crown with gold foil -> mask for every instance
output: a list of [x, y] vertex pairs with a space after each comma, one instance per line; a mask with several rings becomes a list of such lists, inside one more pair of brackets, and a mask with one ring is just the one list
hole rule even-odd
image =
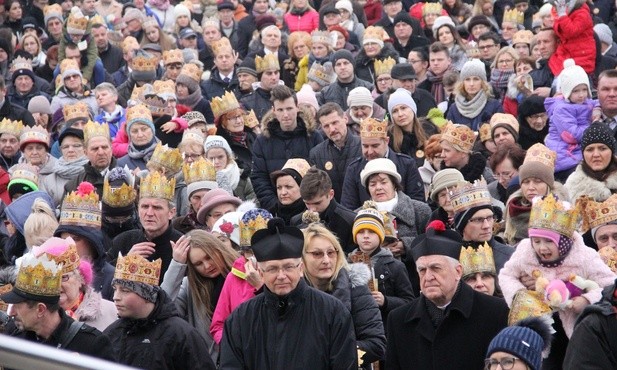
[[125, 174], [125, 178], [130, 180], [129, 185], [125, 182], [119, 187], [112, 187], [109, 182], [109, 176], [112, 171], [108, 171], [104, 179], [102, 201], [105, 204], [113, 208], [122, 208], [134, 204], [135, 200], [137, 197], [137, 192], [134, 186], [134, 177], [126, 165], [122, 170]]
[[471, 153], [476, 137], [475, 133], [469, 127], [464, 125], [458, 124], [448, 123], [442, 133], [441, 141], [445, 141], [449, 143], [454, 146], [456, 150], [467, 153]]
[[139, 43], [135, 37], [131, 36], [126, 36], [122, 42], [121, 46], [124, 53], [127, 53], [131, 51], [136, 50], [140, 48]]
[[148, 163], [156, 164], [165, 169], [166, 175], [170, 176], [173, 174], [175, 174], [181, 170], [183, 162], [183, 158], [181, 153], [178, 148], [169, 148], [167, 144], [163, 145], [159, 142], [158, 142], [150, 159]]
[[205, 136], [201, 129], [195, 128], [188, 128], [190, 129], [186, 129], [183, 133], [181, 142], [184, 142], [193, 141], [198, 143], [202, 146], [205, 140]]
[[165, 66], [166, 65], [173, 64], [175, 63], [184, 64], [184, 58], [181, 50], [179, 49], [171, 49], [173, 50], [168, 50], [164, 51], [162, 57]]
[[[57, 237], [52, 237], [46, 241], [40, 246], [33, 249], [35, 254], [46, 253], [51, 260], [62, 266], [62, 273], [65, 274], [69, 273], [78, 269], [80, 264], [80, 258], [76, 248], [75, 241], [70, 237], [65, 239]], [[59, 253], [60, 249], [64, 251], [57, 255], [53, 252]]]
[[228, 38], [226, 37], [222, 37], [221, 39], [213, 42], [212, 43], [211, 47], [215, 56], [224, 51], [233, 52], [233, 48]]
[[387, 138], [387, 127], [388, 123], [387, 119], [382, 120], [384, 121], [379, 121], [371, 117], [361, 120], [360, 125], [360, 136], [363, 138]]
[[185, 63], [180, 72], [180, 75], [184, 75], [199, 83], [201, 81], [201, 77], [203, 73], [203, 71], [201, 67], [194, 63]]
[[7, 118], [3, 118], [0, 122], [0, 134], [9, 134], [19, 138], [21, 133], [24, 128], [22, 121], [15, 120], [11, 120]]
[[529, 30], [520, 30], [515, 33], [514, 34], [512, 38], [512, 45], [515, 45], [520, 43], [524, 43], [530, 45], [532, 40], [534, 36], [533, 32]]
[[483, 177], [480, 178], [482, 179], [474, 181], [474, 183], [464, 182], [458, 184], [449, 190], [449, 195], [454, 213], [457, 214], [469, 209], [481, 206], [488, 206], [492, 205], [492, 198], [488, 189], [487, 184]]
[[470, 246], [466, 248], [461, 246], [461, 251], [459, 261], [461, 263], [463, 271], [463, 279], [465, 277], [479, 272], [484, 273], [490, 273], [496, 275], [496, 271], [492, 247], [486, 242], [476, 249]]
[[142, 29], [146, 30], [144, 29], [151, 27], [159, 27], [158, 21], [152, 16], [148, 16], [142, 25]]
[[134, 102], [138, 102], [141, 96], [143, 96], [143, 95], [145, 88], [148, 84], [146, 84], [142, 86], [141, 87], [136, 85], [135, 86], [132, 91], [131, 94], [130, 100]]
[[102, 25], [106, 27], [107, 27], [107, 23], [104, 19], [100, 14], [96, 14], [89, 19], [91, 25]]
[[192, 163], [183, 163], [183, 172], [185, 181], [187, 185], [195, 182], [202, 181], [216, 181], [216, 170], [213, 163], [210, 161], [202, 157], [196, 161]]
[[62, 266], [57, 264], [53, 259], [52, 261], [46, 253], [36, 256], [32, 253], [28, 253], [23, 256], [13, 291], [23, 297], [33, 300], [49, 303], [57, 303], [61, 292]]
[[534, 162], [538, 163], [551, 169], [555, 169], [556, 153], [548, 148], [544, 145], [540, 143], [536, 143], [527, 150], [523, 164], [528, 164]]
[[552, 314], [552, 310], [548, 303], [545, 300], [544, 294], [535, 291], [524, 289], [520, 289], [515, 295], [512, 301], [508, 318], [508, 325], [512, 325], [521, 320], [532, 317], [539, 317]]
[[235, 94], [228, 91], [226, 91], [222, 97], [214, 97], [211, 102], [211, 107], [214, 114], [215, 119], [220, 118], [224, 114], [233, 110], [241, 108]]
[[292, 159], [288, 159], [284, 165], [281, 170], [287, 169], [291, 169], [295, 171], [303, 178], [311, 167], [310, 165], [305, 159], [301, 158], [290, 158]]
[[614, 248], [610, 246], [606, 246], [598, 250], [598, 254], [599, 254], [603, 262], [610, 268], [613, 273], [617, 273], [617, 252]]
[[114, 279], [116, 279], [137, 282], [153, 286], [158, 286], [161, 271], [162, 261], [160, 258], [151, 262], [138, 254], [128, 254], [124, 257], [119, 253], [114, 274]]
[[27, 59], [21, 56], [19, 56], [15, 58], [11, 64], [11, 70], [13, 71], [23, 69], [29, 70], [33, 71], [32, 63], [30, 59]]
[[172, 109], [167, 102], [167, 98], [160, 96], [156, 93], [153, 85], [149, 84], [144, 84], [139, 96], [136, 101], [142, 104], [147, 107], [150, 111], [152, 115], [160, 116], [173, 114]]
[[597, 202], [585, 195], [578, 198], [576, 202], [576, 206], [582, 216], [581, 232], [585, 232], [591, 229], [608, 224], [617, 220], [617, 194], [613, 194], [603, 202]]
[[46, 26], [48, 21], [52, 16], [57, 17], [59, 18], [62, 23], [64, 21], [63, 16], [63, 10], [60, 4], [53, 4], [49, 5], [45, 5], [43, 9], [43, 11], [45, 19], [45, 24]]
[[219, 22], [220, 22], [218, 18], [214, 17], [207, 17], [209, 18], [204, 17], [202, 21], [202, 28], [204, 29], [208, 27], [213, 27], [219, 30], [220, 30], [220, 26]]
[[164, 81], [160, 80], [156, 80], [153, 84], [153, 89], [155, 94], [165, 100], [172, 99], [176, 100], [175, 84], [173, 80], [168, 80]]
[[87, 121], [90, 117], [90, 113], [89, 108], [87, 104], [81, 101], [73, 104], [66, 104], [62, 109], [65, 122], [72, 122], [79, 119]]
[[378, 26], [370, 26], [365, 29], [365, 30], [363, 34], [363, 40], [371, 40], [380, 41], [382, 42], [388, 39], [389, 39], [389, 37], [386, 31], [382, 27]]
[[[0, 296], [11, 291], [13, 287], [13, 285], [9, 283], [10, 284], [7, 284], [0, 286]], [[8, 309], [8, 304], [3, 301], [0, 298], [0, 311], [4, 312], [6, 313]]]
[[46, 129], [39, 125], [37, 125], [30, 127], [25, 127], [22, 131], [20, 135], [20, 145], [27, 143], [33, 142], [42, 143], [49, 147], [49, 134]]
[[393, 67], [396, 63], [396, 62], [397, 61], [390, 57], [387, 58], [382, 60], [378, 59], [374, 61], [374, 64], [375, 76], [379, 76], [385, 74], [390, 74]]
[[425, 2], [422, 9], [422, 15], [424, 16], [430, 14], [437, 15], [441, 15], [442, 11], [442, 4], [438, 2]]
[[99, 197], [94, 186], [88, 182], [81, 182], [76, 190], [66, 195], [62, 204], [59, 225], [68, 225], [95, 228], [101, 228], [101, 205], [99, 201]]
[[156, 70], [158, 62], [156, 57], [146, 52], [141, 51], [137, 51], [133, 57], [131, 63], [131, 67], [134, 71], [143, 72], [152, 71]]
[[39, 168], [30, 164], [26, 163], [20, 163], [12, 167], [10, 173], [10, 177], [11, 181], [17, 179], [26, 180], [32, 182], [38, 186], [39, 178]]
[[89, 20], [88, 17], [84, 16], [80, 9], [78, 7], [74, 6], [71, 10], [66, 23], [66, 29], [69, 34], [77, 34], [84, 35], [87, 29]]
[[108, 140], [112, 140], [110, 138], [109, 125], [106, 123], [99, 124], [89, 120], [86, 124], [83, 129], [84, 135], [84, 142], [88, 144], [89, 140], [95, 137], [103, 137]]
[[251, 129], [260, 125], [260, 123], [253, 109], [249, 110], [251, 111], [245, 113], [244, 118], [244, 123], [245, 127], [247, 127]]
[[64, 59], [60, 64], [60, 75], [64, 75], [64, 72], [68, 70], [73, 70], [80, 71], [80, 66], [79, 68], [78, 62], [73, 59]]
[[571, 238], [578, 225], [580, 213], [578, 207], [569, 207], [569, 204], [561, 201], [554, 197], [552, 193], [540, 199], [534, 198], [530, 213], [529, 226], [530, 229], [544, 229], [554, 231], [569, 238]]
[[150, 171], [146, 177], [141, 180], [140, 190], [139, 194], [141, 199], [146, 198], [153, 198], [164, 199], [169, 201], [173, 201], [174, 197], [176, 181], [174, 177], [168, 180], [164, 175], [157, 171]]
[[137, 105], [130, 107], [126, 110], [126, 119], [127, 125], [131, 125], [135, 123], [139, 123], [150, 124], [153, 122], [152, 114], [149, 108], [143, 104], [137, 104]]
[[516, 9], [511, 9], [505, 11], [502, 22], [511, 22], [518, 25], [522, 25], [524, 22], [524, 13], [519, 11]]
[[490, 123], [483, 123], [479, 128], [479, 133], [480, 139], [483, 143], [487, 141], [492, 140], [491, 127]]
[[258, 208], [252, 209], [244, 213], [244, 214], [241, 218], [239, 225], [240, 231], [240, 247], [251, 247], [251, 239], [255, 232], [259, 230], [266, 229], [268, 221], [273, 218], [272, 214], [266, 210]]
[[314, 43], [321, 43], [326, 45], [332, 47], [334, 46], [333, 39], [331, 33], [327, 31], [323, 31], [315, 30], [311, 33], [311, 42]]
[[273, 54], [268, 54], [263, 57], [256, 56], [255, 60], [256, 70], [258, 74], [262, 73], [268, 70], [273, 70], [280, 71], [280, 67], [278, 57]]

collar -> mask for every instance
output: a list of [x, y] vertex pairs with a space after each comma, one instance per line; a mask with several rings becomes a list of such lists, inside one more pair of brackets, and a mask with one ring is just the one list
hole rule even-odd
[[[448, 312], [446, 317], [450, 316], [452, 311], [458, 311], [466, 320], [470, 317], [474, 302], [474, 290], [462, 281], [459, 281], [460, 286], [458, 294], [454, 296], [452, 301], [447, 306]], [[431, 321], [426, 319], [426, 304], [425, 306], [426, 297], [422, 294], [418, 301], [418, 303], [412, 306], [404, 317], [404, 322], [425, 321], [431, 328], [432, 326]]]
[[271, 309], [278, 310], [280, 302], [286, 302], [287, 307], [287, 311], [288, 311], [299, 305], [304, 301], [307, 294], [308, 289], [310, 289], [304, 279], [300, 279], [295, 289], [291, 292], [285, 296], [279, 296], [271, 292], [264, 284], [264, 293], [265, 305]]
[[226, 78], [229, 78], [230, 82], [232, 80], [234, 73], [233, 69], [232, 72], [227, 75], [224, 75], [221, 73], [220, 72], [218, 73], [222, 81], [223, 80]]

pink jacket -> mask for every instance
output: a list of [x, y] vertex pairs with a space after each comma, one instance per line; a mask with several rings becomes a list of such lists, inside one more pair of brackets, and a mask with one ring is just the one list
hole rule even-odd
[[[560, 279], [566, 281], [570, 274], [575, 274], [589, 280], [594, 281], [601, 287], [582, 294], [592, 305], [600, 300], [603, 288], [614, 283], [616, 276], [601, 259], [596, 251], [586, 246], [580, 234], [575, 231], [573, 247], [561, 266], [553, 268], [542, 267], [539, 263], [529, 238], [524, 239], [519, 243], [512, 256], [500, 271], [498, 281], [508, 305], [511, 306], [513, 297], [517, 291], [525, 288], [519, 279], [522, 274], [526, 273], [531, 276], [534, 270], [539, 270], [545, 278], [549, 280]], [[573, 329], [578, 315], [571, 310], [558, 311], [563, 327], [568, 338], [572, 335]]]
[[[115, 137], [112, 142], [112, 153], [114, 157], [118, 158], [122, 157], [128, 153], [129, 142], [129, 138], [126, 129], [126, 122], [124, 122], [118, 131]], [[176, 123], [176, 128], [173, 132], [180, 133], [184, 131], [184, 130], [188, 128], [188, 124], [186, 120], [180, 117], [176, 117], [171, 120]]]
[[[284, 15], [284, 21], [290, 33], [297, 31], [303, 31], [309, 33], [319, 28], [319, 13], [312, 9], [308, 9], [304, 14], [300, 15], [294, 15], [288, 12]], [[290, 54], [294, 51], [290, 50], [289, 52]]]
[[255, 289], [245, 279], [245, 268], [244, 266], [247, 261], [245, 257], [241, 256], [233, 264], [231, 273], [228, 274], [224, 283], [217, 305], [213, 314], [210, 330], [212, 336], [217, 344], [221, 342], [223, 331], [224, 323], [226, 319], [237, 306], [255, 296]]

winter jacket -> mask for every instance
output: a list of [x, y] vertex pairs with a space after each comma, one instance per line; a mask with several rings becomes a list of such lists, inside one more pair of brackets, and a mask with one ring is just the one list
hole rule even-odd
[[[126, 109], [121, 108], [120, 112], [121, 113], [111, 119], [107, 119], [105, 116], [105, 113], [102, 112], [94, 117], [95, 122], [100, 124], [107, 123], [109, 127], [110, 132], [110, 136], [112, 140], [115, 138], [118, 132], [125, 122], [126, 120]], [[117, 156], [118, 159], [121, 156]]]
[[265, 125], [262, 133], [258, 136], [253, 145], [253, 170], [251, 174], [251, 180], [256, 194], [262, 208], [272, 209], [277, 202], [276, 192], [270, 178], [271, 173], [282, 168], [287, 160], [293, 158], [309, 158], [310, 150], [323, 140], [320, 134], [316, 129], [314, 118], [306, 111], [300, 109], [297, 119], [297, 127], [291, 132], [283, 131], [273, 113], [269, 112], [262, 121]]
[[82, 102], [88, 105], [90, 113], [93, 117], [98, 111], [98, 105], [95, 98], [94, 93], [88, 90], [85, 91], [84, 94], [77, 95], [72, 93], [68, 94], [63, 86], [58, 92], [51, 100], [51, 111], [55, 112], [59, 109], [67, 105], [74, 104], [80, 102]]
[[357, 78], [361, 79], [370, 83], [374, 85], [376, 81], [374, 80], [376, 79], [374, 67], [374, 60], [383, 60], [389, 57], [398, 62], [399, 54], [390, 43], [384, 45], [378, 55], [374, 57], [368, 57], [363, 48], [359, 53], [356, 58], [355, 69], [355, 74]]
[[113, 350], [118, 356], [118, 362], [134, 367], [146, 369], [210, 369], [215, 370], [215, 366], [210, 357], [202, 355], [208, 350], [206, 344], [195, 328], [178, 316], [178, 312], [168, 296], [164, 290], [159, 290], [156, 302], [153, 310], [147, 318], [143, 319], [120, 318], [106, 329], [104, 333], [111, 341]]
[[566, 59], [571, 58], [590, 75], [595, 70], [596, 54], [596, 44], [594, 38], [593, 27], [593, 23], [588, 5], [582, 0], [577, 0], [575, 7], [568, 15], [559, 17], [555, 19], [553, 27], [557, 37], [561, 42], [558, 43], [555, 51], [550, 57], [549, 62], [549, 66], [554, 76], [558, 76], [564, 68], [563, 64]]
[[337, 148], [331, 140], [327, 139], [313, 148], [310, 153], [309, 162], [318, 168], [327, 172], [332, 182], [332, 187], [335, 193], [335, 200], [340, 201], [342, 194], [346, 170], [352, 162], [361, 156], [361, 145], [359, 136], [355, 135], [349, 128], [348, 130], [345, 146], [341, 149]]
[[73, 318], [78, 321], [84, 322], [90, 326], [95, 328], [103, 332], [107, 327], [117, 320], [117, 308], [113, 302], [102, 298], [100, 293], [95, 291], [92, 287], [87, 287], [83, 299], [81, 303], [75, 312]]
[[59, 160], [54, 160], [55, 164], [52, 172], [46, 176], [39, 180], [39, 189], [47, 192], [52, 198], [55, 204], [60, 205], [65, 194], [65, 185], [74, 178], [82, 174], [85, 170], [83, 166], [77, 168], [69, 173], [59, 172]]
[[[79, 175], [75, 178], [68, 182], [65, 186], [65, 193], [68, 193], [77, 189], [77, 186], [82, 182], [86, 181], [91, 183], [95, 187], [100, 200], [102, 198], [103, 192], [103, 188], [104, 176], [88, 162], [84, 167], [85, 168], [84, 172]], [[110, 170], [118, 166], [116, 160], [113, 156], [110, 163], [108, 167], [109, 171]]]
[[28, 105], [31, 99], [36, 96], [41, 96], [45, 97], [49, 101], [51, 101], [51, 97], [47, 93], [42, 91], [34, 84], [33, 87], [28, 93], [24, 94], [19, 93], [13, 89], [8, 95], [8, 99], [11, 103], [19, 106], [26, 110], [28, 109]]
[[118, 47], [108, 42], [107, 47], [104, 51], [99, 51], [99, 56], [104, 67], [106, 71], [110, 72], [117, 71], [126, 64], [126, 63], [123, 57], [123, 51]]
[[130, 74], [127, 65], [123, 66], [112, 74], [113, 83], [117, 88], [124, 84], [128, 79]]
[[459, 112], [457, 104], [451, 105], [446, 118], [454, 123], [466, 125], [475, 131], [478, 131], [481, 124], [486, 122], [490, 122], [491, 117], [496, 113], [503, 113], [503, 108], [499, 101], [495, 99], [489, 98], [486, 103], [480, 114], [473, 118], [469, 118], [464, 116]]
[[[346, 208], [341, 205], [333, 198], [326, 209], [319, 214], [319, 219], [338, 239], [345, 253], [351, 252], [355, 247], [355, 243], [352, 232], [354, 221], [356, 216], [355, 212]], [[291, 225], [302, 228], [306, 226], [302, 221], [302, 214], [299, 214], [291, 218]]]
[[251, 129], [245, 127], [246, 138], [245, 140], [246, 146], [243, 145], [233, 140], [229, 132], [220, 125], [217, 128], [216, 135], [222, 136], [229, 144], [236, 158], [235, 160], [242, 171], [241, 178], [246, 178], [250, 175], [252, 168], [252, 150], [253, 144], [257, 136]]
[[364, 4], [364, 9], [367, 19], [369, 27], [373, 25], [381, 19], [383, 12], [383, 7], [381, 1], [375, 0], [369, 0]]
[[307, 8], [309, 9], [300, 15], [295, 15], [288, 11], [283, 17], [284, 23], [290, 34], [291, 33], [297, 31], [303, 31], [309, 33], [315, 30], [319, 27], [319, 13], [315, 10], [311, 8]]
[[22, 121], [25, 126], [29, 126], [31, 127], [35, 125], [35, 121], [32, 115], [28, 110], [23, 108], [19, 105], [13, 104], [7, 99], [5, 99], [4, 102], [0, 108], [0, 117], [5, 118], [16, 121]]
[[320, 370], [332, 369], [343, 370], [358, 370], [356, 342], [351, 314], [340, 300], [310, 287], [301, 279], [295, 289], [283, 298], [276, 295], [265, 287], [263, 293], [237, 307], [226, 321], [221, 344], [221, 369], [267, 369], [276, 370], [288, 369], [291, 365], [305, 369]]
[[240, 103], [245, 109], [247, 111], [253, 110], [257, 118], [261, 122], [263, 122], [263, 118], [272, 110], [273, 104], [270, 100], [270, 91], [266, 91], [259, 86], [253, 90], [254, 91], [240, 99]]
[[573, 173], [569, 176], [564, 185], [572, 201], [575, 202], [580, 196], [585, 195], [598, 202], [603, 202], [614, 193], [617, 193], [617, 172], [609, 174], [604, 181], [599, 181], [590, 177], [584, 172], [581, 164], [579, 164]]
[[[478, 180], [482, 177], [489, 183], [495, 181], [491, 170], [486, 166], [487, 162], [486, 158], [482, 154], [478, 152], [472, 152], [469, 158], [468, 163], [458, 170], [464, 176], [465, 181], [472, 182]], [[441, 169], [448, 168], [443, 161], [441, 164]]]
[[[500, 286], [507, 304], [511, 306], [515, 294], [521, 289], [526, 289], [519, 279], [524, 274], [531, 276], [535, 270], [539, 270], [543, 277], [551, 281], [557, 279], [568, 281], [571, 273], [595, 282], [601, 287], [581, 294], [592, 304], [600, 301], [602, 289], [614, 282], [616, 276], [602, 260], [597, 252], [585, 245], [580, 234], [576, 231], [573, 236], [574, 244], [560, 266], [552, 268], [544, 267], [539, 263], [530, 239], [524, 239], [517, 246], [512, 256], [501, 270], [498, 277]], [[566, 336], [571, 337], [578, 314], [570, 309], [558, 311]]]
[[208, 80], [201, 82], [200, 87], [201, 85], [202, 94], [205, 99], [210, 102], [215, 97], [222, 97], [227, 92], [233, 92], [234, 90], [239, 88], [239, 84], [237, 76], [236, 69], [234, 69], [232, 77], [228, 83], [225, 83], [221, 77], [217, 67], [215, 67], [212, 71]]
[[374, 87], [372, 83], [356, 77], [351, 83], [342, 83], [338, 80], [322, 89], [316, 96], [318, 102], [320, 106], [328, 102], [333, 102], [338, 104], [344, 111], [348, 109], [347, 98], [350, 91], [357, 87], [366, 87], [370, 91], [372, 91]]
[[582, 150], [580, 142], [584, 131], [588, 128], [591, 123], [591, 115], [593, 107], [597, 105], [597, 101], [589, 99], [583, 104], [573, 104], [565, 101], [563, 97], [546, 98], [545, 105], [551, 123], [548, 134], [545, 139], [545, 145], [550, 149], [557, 153], [557, 157], [555, 165], [555, 173], [573, 168], [581, 162], [582, 158]]
[[503, 299], [494, 297], [475, 291], [465, 283], [459, 282], [459, 287], [452, 300], [445, 310], [443, 320], [436, 328], [428, 311], [427, 305], [434, 305], [423, 295], [409, 303], [391, 312], [387, 326], [387, 350], [386, 369], [396, 370], [409, 369], [435, 370], [439, 369], [460, 370], [477, 370], [483, 367], [487, 347], [492, 339], [507, 325], [508, 308]]
[[549, 66], [550, 61], [545, 59], [541, 59], [537, 61], [538, 68], [530, 71], [529, 75], [533, 78], [534, 88], [543, 87], [552, 87], [553, 81], [556, 75], [554, 74]]

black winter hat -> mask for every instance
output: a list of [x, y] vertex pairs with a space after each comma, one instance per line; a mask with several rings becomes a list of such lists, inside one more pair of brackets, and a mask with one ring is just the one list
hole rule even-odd
[[354, 67], [355, 69], [355, 62], [354, 58], [352, 54], [349, 50], [345, 49], [340, 49], [333, 53], [331, 57], [333, 67], [334, 66], [335, 66], [337, 61], [340, 59], [347, 59]]
[[546, 111], [544, 104], [545, 98], [537, 95], [531, 95], [522, 101], [518, 108], [519, 121], [520, 125], [525, 123], [521, 122], [524, 119], [535, 114], [541, 113], [545, 113]]
[[590, 125], [584, 132], [581, 141], [581, 147], [583, 152], [587, 146], [595, 143], [599, 143], [604, 144], [611, 149], [612, 152], [614, 153], [616, 142], [613, 132], [608, 125], [602, 122], [597, 122]]

